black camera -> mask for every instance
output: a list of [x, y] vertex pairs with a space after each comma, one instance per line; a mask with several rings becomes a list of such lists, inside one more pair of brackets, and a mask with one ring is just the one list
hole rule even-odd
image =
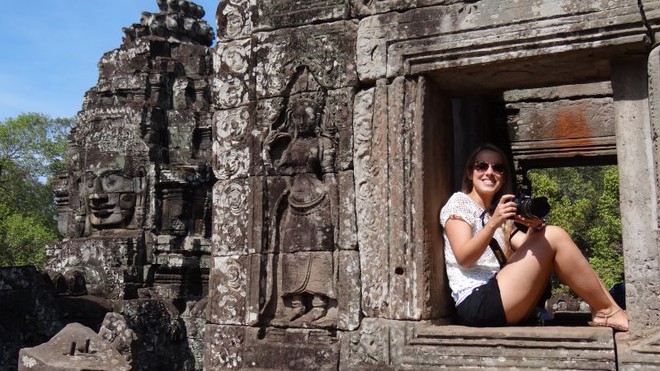
[[551, 207], [546, 197], [537, 197], [533, 198], [528, 196], [522, 196], [512, 200], [517, 204], [517, 209], [516, 213], [521, 216], [527, 218], [534, 218], [545, 219], [548, 215], [551, 209]]

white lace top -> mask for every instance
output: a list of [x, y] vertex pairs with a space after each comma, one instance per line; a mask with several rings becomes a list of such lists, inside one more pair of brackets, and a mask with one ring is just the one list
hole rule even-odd
[[[458, 264], [446, 234], [443, 232], [445, 245], [444, 249], [445, 263], [450, 287], [452, 291], [452, 296], [458, 306], [476, 288], [484, 284], [499, 271], [500, 267], [496, 257], [490, 247], [486, 247], [485, 252], [471, 268], [464, 268]], [[484, 209], [463, 192], [456, 192], [450, 198], [440, 212], [440, 222], [444, 230], [447, 221], [451, 218], [461, 219], [471, 226], [473, 236], [483, 228], [480, 217]], [[504, 248], [504, 235], [502, 229], [498, 228], [494, 236], [499, 245]], [[487, 213], [483, 220], [484, 224], [488, 222], [490, 217]]]

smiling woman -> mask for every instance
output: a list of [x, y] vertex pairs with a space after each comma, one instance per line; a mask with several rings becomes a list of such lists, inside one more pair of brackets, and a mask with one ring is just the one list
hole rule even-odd
[[[55, 117], [73, 117], [81, 107], [85, 91], [95, 84], [98, 75], [97, 64], [104, 53], [120, 46], [123, 36], [122, 29], [140, 21], [141, 11], [158, 12], [157, 0], [126, 0], [98, 1], [78, 0], [45, 2], [38, 0], [27, 0], [20, 2], [9, 2], [3, 5], [3, 10], [0, 14], [0, 31], [3, 35], [3, 51], [0, 55], [0, 119], [16, 116], [25, 112], [43, 112]], [[204, 19], [215, 29], [215, 10], [219, 0], [201, 0], [195, 2], [206, 10]]]
[[[465, 325], [476, 326], [499, 326], [519, 323], [527, 318], [542, 295], [553, 271], [576, 293], [590, 305], [592, 312], [592, 321], [589, 325], [610, 327], [620, 331], [628, 331], [628, 316], [616, 303], [569, 235], [560, 227], [546, 226], [544, 219], [520, 216], [509, 186], [511, 175], [504, 152], [493, 145], [485, 144], [471, 153], [465, 167], [462, 192], [455, 193], [443, 208], [439, 217], [444, 228], [445, 250], [445, 260], [449, 282], [456, 305], [458, 320]], [[519, 233], [513, 229], [513, 221], [526, 227], [527, 231]]]

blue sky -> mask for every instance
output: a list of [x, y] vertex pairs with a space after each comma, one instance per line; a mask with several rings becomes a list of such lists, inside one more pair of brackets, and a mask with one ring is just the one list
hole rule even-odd
[[[24, 0], [20, 1], [4, 1], [0, 15], [0, 109], [0, 120], [30, 112], [44, 113], [54, 117], [73, 117], [81, 109], [84, 93], [96, 84], [98, 76], [97, 64], [104, 53], [121, 46], [123, 34], [122, 28], [139, 22], [141, 11], [158, 12], [156, 0]], [[195, 2], [206, 9], [205, 18], [215, 30], [214, 14], [219, 0], [200, 0]]]

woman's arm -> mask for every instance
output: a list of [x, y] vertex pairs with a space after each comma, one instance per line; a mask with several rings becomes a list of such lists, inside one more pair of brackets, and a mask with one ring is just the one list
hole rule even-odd
[[461, 219], [455, 218], [450, 218], [445, 225], [445, 231], [453, 252], [459, 265], [466, 268], [472, 267], [483, 254], [494, 234], [496, 230], [497, 226], [489, 222], [476, 235], [472, 236], [472, 231], [470, 225]]
[[445, 231], [453, 252], [459, 265], [466, 268], [472, 267], [482, 255], [488, 246], [495, 232], [508, 218], [512, 218], [515, 214], [516, 204], [510, 201], [515, 197], [512, 195], [505, 195], [501, 199], [489, 220], [479, 232], [472, 236], [472, 230], [470, 225], [459, 217], [450, 217], [445, 224]]

